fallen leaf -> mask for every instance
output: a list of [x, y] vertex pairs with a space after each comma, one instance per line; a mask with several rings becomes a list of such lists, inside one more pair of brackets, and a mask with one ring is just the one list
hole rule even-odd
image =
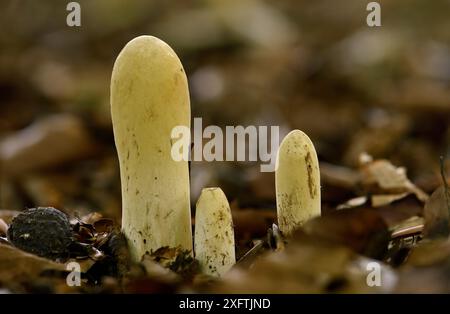
[[363, 162], [361, 170], [363, 185], [373, 194], [392, 194], [413, 193], [421, 202], [426, 202], [428, 198], [427, 194], [413, 184], [407, 177], [405, 168], [396, 167], [387, 160], [381, 160]]
[[3, 237], [7, 235], [8, 226], [3, 219], [0, 218], [0, 236], [4, 236]]
[[338, 205], [336, 209], [338, 210], [347, 209], [353, 208], [360, 207], [366, 204], [368, 200], [368, 197], [364, 196], [360, 196], [360, 197], [353, 198], [342, 204]]
[[376, 261], [359, 256], [345, 247], [304, 235], [294, 243], [290, 243], [284, 251], [267, 253], [257, 260], [248, 271], [238, 267], [234, 268], [224, 276], [223, 281], [216, 284], [212, 291], [223, 293], [335, 293], [363, 293], [388, 292], [393, 289], [396, 281], [395, 272], [382, 262], [377, 262], [387, 283], [381, 287], [369, 287], [366, 282], [368, 271], [368, 264]]
[[410, 194], [411, 193], [406, 192], [404, 193], [395, 194], [379, 195], [375, 195], [371, 196], [371, 203], [372, 207], [379, 207], [388, 205], [394, 202], [404, 198]]
[[0, 276], [2, 283], [6, 286], [21, 282], [32, 282], [43, 276], [44, 272], [55, 271], [66, 271], [65, 264], [60, 264], [44, 258], [39, 257], [33, 254], [28, 253], [14, 247], [2, 244], [0, 244]]
[[166, 247], [162, 247], [150, 254], [150, 258], [164, 267], [169, 269], [182, 276], [183, 277], [189, 277], [195, 275], [198, 271], [198, 265], [197, 261], [193, 258], [191, 252], [184, 250], [179, 247], [175, 248]]
[[350, 248], [356, 252], [371, 257], [378, 258], [382, 258], [387, 251], [387, 247], [390, 240], [390, 235], [387, 225], [379, 212], [373, 209], [363, 208], [355, 208], [336, 211], [330, 213], [324, 216], [316, 218], [307, 222], [301, 230], [299, 230], [299, 236], [303, 232], [315, 238], [325, 240], [342, 245]]
[[445, 194], [445, 187], [441, 186], [433, 192], [430, 198], [426, 203], [424, 209], [424, 216], [425, 220], [424, 231], [424, 237], [429, 238], [448, 237], [450, 233], [449, 216], [449, 211], [447, 205], [447, 200]]
[[422, 242], [412, 249], [411, 253], [406, 263], [407, 266], [421, 267], [434, 266], [441, 264], [450, 262], [450, 239], [440, 239], [427, 242]]
[[[56, 114], [37, 121], [26, 128], [3, 139], [0, 143], [0, 165], [3, 173], [11, 176], [21, 174], [28, 171], [59, 165], [65, 162], [90, 155], [94, 152], [97, 145], [94, 145], [91, 136], [81, 120], [77, 117], [69, 114]], [[47, 151], [51, 146], [51, 152]], [[39, 154], [35, 154], [35, 152], [43, 152]]]
[[402, 237], [414, 235], [422, 233], [424, 225], [424, 219], [423, 217], [413, 216], [390, 228], [392, 236], [392, 238]]

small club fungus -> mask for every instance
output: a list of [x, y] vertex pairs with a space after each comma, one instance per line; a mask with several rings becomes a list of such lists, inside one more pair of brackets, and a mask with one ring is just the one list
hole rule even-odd
[[320, 176], [319, 167], [317, 155], [313, 144], [307, 135], [299, 130], [293, 130], [284, 138], [279, 148], [277, 159], [277, 169], [275, 174], [277, 211], [279, 226], [284, 235], [289, 236], [296, 229], [312, 218], [321, 215]]
[[153, 252], [164, 246], [178, 247], [192, 252], [192, 241], [188, 162], [184, 160], [176, 161], [171, 156], [172, 141], [171, 134], [173, 128], [179, 126], [190, 128], [190, 105], [187, 79], [182, 64], [174, 51], [164, 42], [152, 36], [140, 36], [130, 41], [121, 51], [114, 64], [111, 81], [111, 110], [115, 140], [119, 160], [122, 189], [122, 229], [128, 241], [132, 258], [136, 261], [141, 260], [144, 254]]
[[195, 242], [195, 255], [200, 264], [202, 271], [206, 274], [213, 276], [219, 277], [226, 273], [236, 262], [235, 255], [235, 245], [233, 225], [231, 212], [229, 204], [225, 195], [220, 188], [208, 188], [203, 189], [196, 206], [195, 235], [194, 244]]

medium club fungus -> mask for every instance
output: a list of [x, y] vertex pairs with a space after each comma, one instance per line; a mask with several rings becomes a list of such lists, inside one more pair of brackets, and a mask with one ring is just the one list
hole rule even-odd
[[279, 148], [277, 157], [276, 182], [276, 196], [278, 220], [279, 226], [284, 235], [289, 236], [296, 229], [312, 218], [320, 216], [321, 212], [320, 173], [317, 155], [313, 144], [307, 135], [299, 130], [293, 130], [284, 138]]
[[192, 240], [188, 164], [187, 160], [175, 161], [171, 155], [172, 142], [171, 132], [174, 127], [184, 126], [190, 128], [190, 103], [187, 79], [182, 64], [174, 51], [164, 42], [152, 36], [140, 36], [130, 41], [121, 51], [114, 64], [111, 81], [111, 109], [115, 141], [119, 159], [122, 190], [122, 229], [128, 241], [132, 258], [139, 262], [144, 254], [153, 252], [164, 246], [178, 247], [192, 252]]

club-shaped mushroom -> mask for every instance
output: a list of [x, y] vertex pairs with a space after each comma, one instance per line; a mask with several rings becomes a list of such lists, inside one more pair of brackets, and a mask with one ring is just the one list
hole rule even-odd
[[206, 188], [203, 189], [196, 206], [195, 231], [194, 248], [195, 246], [195, 257], [199, 262], [203, 273], [213, 276], [219, 277], [226, 273], [236, 262], [235, 255], [235, 247], [234, 232], [231, 212], [229, 204], [225, 195], [220, 188]]
[[287, 236], [291, 235], [293, 231], [309, 220], [321, 214], [320, 173], [317, 155], [313, 144], [307, 135], [299, 130], [293, 130], [285, 137], [280, 145], [277, 157], [277, 164], [275, 176], [276, 180], [276, 195], [278, 222], [281, 231]]
[[122, 229], [128, 241], [132, 258], [138, 262], [145, 253], [150, 253], [163, 246], [176, 247], [192, 251], [192, 241], [188, 163], [186, 159], [175, 161], [171, 155], [172, 142], [171, 133], [173, 128], [183, 126], [190, 129], [190, 104], [187, 79], [182, 64], [174, 51], [164, 42], [152, 36], [140, 36], [130, 41], [121, 51], [114, 64], [111, 81], [111, 109], [115, 141], [119, 159], [122, 190]]

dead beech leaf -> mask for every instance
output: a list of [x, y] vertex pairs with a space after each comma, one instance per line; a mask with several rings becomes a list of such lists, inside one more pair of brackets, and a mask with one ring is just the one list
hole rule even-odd
[[337, 210], [353, 208], [360, 207], [367, 204], [370, 199], [370, 205], [374, 208], [386, 206], [392, 203], [407, 197], [412, 194], [408, 192], [404, 193], [392, 194], [382, 194], [367, 196], [362, 196], [353, 198], [349, 200], [344, 203], [337, 206]]
[[94, 222], [93, 225], [94, 228], [97, 233], [109, 233], [112, 231], [114, 224], [113, 220], [111, 219], [101, 218]]
[[354, 208], [362, 206], [366, 204], [368, 199], [366, 196], [359, 196], [361, 197], [356, 197], [349, 200], [342, 204], [338, 205], [336, 209], [338, 210]]
[[431, 238], [448, 237], [450, 233], [449, 216], [449, 211], [447, 205], [446, 190], [444, 186], [441, 186], [433, 192], [430, 198], [426, 203], [424, 209], [425, 226], [424, 227], [424, 237]]
[[411, 253], [406, 263], [409, 266], [420, 267], [435, 266], [441, 264], [450, 262], [450, 239], [437, 239], [439, 240], [428, 241], [424, 241], [420, 243], [412, 249]]
[[426, 240], [413, 247], [409, 256], [405, 263], [399, 270], [399, 281], [396, 288], [395, 293], [450, 293], [450, 240], [444, 238], [430, 241]]
[[[396, 278], [387, 281], [391, 282], [381, 287], [369, 287], [366, 282], [367, 274], [367, 263], [374, 261], [360, 256], [345, 247], [304, 235], [295, 242], [290, 243], [284, 251], [267, 253], [256, 260], [252, 267], [247, 271], [238, 266], [234, 268], [225, 275], [222, 282], [218, 282], [213, 290], [220, 293], [351, 293], [357, 292], [362, 293], [389, 292]], [[390, 279], [395, 276], [394, 272], [382, 263], [378, 262], [381, 266], [383, 275]]]
[[39, 257], [33, 254], [28, 253], [14, 247], [2, 244], [0, 244], [0, 277], [3, 283], [26, 282], [31, 282], [41, 276], [44, 272], [53, 271], [65, 271], [65, 264], [60, 264], [44, 258]]
[[11, 210], [7, 210], [3, 209], [4, 210], [0, 210], [0, 219], [2, 219], [7, 225], [11, 224], [14, 217], [21, 213], [20, 211]]
[[360, 174], [356, 170], [323, 162], [320, 162], [320, 169], [321, 181], [325, 183], [330, 185], [337, 186], [350, 189], [354, 188], [360, 180]]
[[371, 198], [371, 203], [372, 207], [379, 207], [391, 204], [392, 202], [397, 201], [404, 198], [410, 194], [411, 193], [406, 192], [404, 193], [395, 194], [379, 195], [372, 195]]
[[422, 202], [417, 199], [415, 195], [409, 193], [409, 195], [399, 200], [393, 202], [384, 206], [377, 207], [375, 209], [381, 216], [387, 224], [389, 228], [391, 228], [399, 224], [412, 217], [417, 216], [422, 216], [423, 210], [423, 206]]
[[164, 267], [167, 268], [184, 277], [186, 276], [188, 277], [198, 272], [198, 265], [197, 261], [193, 258], [190, 252], [179, 247], [174, 248], [168, 247], [162, 247], [150, 254], [150, 258]]
[[8, 226], [3, 219], [0, 218], [0, 236], [6, 236], [8, 228]]
[[178, 283], [181, 279], [176, 273], [156, 262], [148, 255], [145, 255], [141, 263], [146, 271], [147, 276], [157, 281], [162, 282], [169, 284], [173, 284]]
[[92, 212], [94, 213], [90, 213], [80, 218], [80, 219], [83, 223], [92, 225], [96, 222], [102, 219], [103, 219], [103, 217], [100, 213], [96, 212]]
[[374, 258], [382, 258], [387, 251], [388, 244], [390, 240], [390, 234], [388, 227], [383, 218], [377, 210], [366, 208], [355, 208], [336, 211], [330, 213], [324, 216], [315, 218], [306, 223], [303, 228], [297, 233], [301, 234], [302, 231], [311, 236], [318, 239], [325, 240], [342, 245], [350, 248], [356, 252]]
[[419, 234], [423, 231], [424, 223], [424, 218], [422, 217], [414, 216], [409, 218], [390, 228], [392, 234], [392, 238], [395, 238], [409, 236]]
[[427, 194], [413, 184], [407, 177], [405, 168], [399, 167], [395, 167], [390, 161], [381, 159], [380, 160], [370, 161], [363, 163], [361, 168], [362, 180], [363, 185], [373, 194], [392, 194], [413, 193], [421, 202], [426, 202], [428, 198]]
[[445, 293], [446, 294], [450, 293], [450, 267], [444, 265], [437, 267], [402, 267], [398, 272], [398, 281], [395, 289], [393, 293], [405, 294], [412, 293], [418, 294], [422, 293], [427, 294], [437, 293], [441, 294]]
[[276, 211], [272, 210], [262, 209], [237, 209], [232, 211], [233, 220], [235, 227], [235, 236], [238, 241], [247, 241], [251, 240], [255, 238], [261, 238], [265, 236], [267, 232], [267, 227], [273, 224], [276, 220]]

